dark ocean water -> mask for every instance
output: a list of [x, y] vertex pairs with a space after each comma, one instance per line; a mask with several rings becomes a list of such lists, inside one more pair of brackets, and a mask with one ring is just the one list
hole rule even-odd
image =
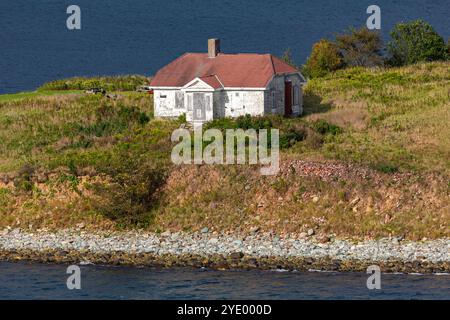
[[450, 275], [421, 275], [381, 274], [381, 290], [368, 290], [366, 286], [367, 274], [361, 273], [280, 272], [274, 271], [218, 271], [195, 269], [166, 269], [121, 267], [81, 266], [81, 290], [68, 290], [66, 286], [67, 275], [66, 270], [67, 266], [24, 263], [15, 263], [0, 262], [0, 299], [203, 299], [450, 299]]
[[[206, 52], [206, 40], [211, 37], [222, 38], [222, 51], [231, 53], [240, 52], [254, 52], [280, 54], [289, 46], [292, 50], [296, 63], [303, 63], [310, 52], [312, 44], [322, 37], [328, 37], [349, 27], [365, 25], [367, 17], [366, 8], [372, 4], [380, 5], [382, 13], [382, 32], [385, 38], [396, 22], [422, 18], [431, 23], [446, 40], [450, 35], [450, 2], [446, 0], [423, 1], [419, 0], [342, 0], [338, 1], [324, 0], [287, 0], [283, 1], [263, 0], [168, 0], [164, 1], [146, 0], [22, 0], [7, 1], [1, 0], [0, 8], [0, 93], [15, 92], [34, 89], [46, 81], [78, 75], [153, 74], [161, 67], [186, 51], [195, 52]], [[77, 4], [81, 9], [81, 30], [70, 31], [66, 28], [67, 6]]]

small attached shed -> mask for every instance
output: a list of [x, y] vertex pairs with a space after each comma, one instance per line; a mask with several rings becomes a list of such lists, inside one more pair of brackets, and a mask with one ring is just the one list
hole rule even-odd
[[270, 114], [278, 114], [287, 116], [300, 115], [303, 111], [302, 85], [307, 81], [298, 70], [271, 54], [226, 54], [220, 53], [220, 40], [211, 38], [208, 42], [208, 53], [186, 53], [158, 71], [149, 85], [154, 92], [155, 117], [177, 117], [185, 113], [188, 121], [195, 123], [201, 123], [223, 117], [236, 117], [248, 114], [255, 116]]

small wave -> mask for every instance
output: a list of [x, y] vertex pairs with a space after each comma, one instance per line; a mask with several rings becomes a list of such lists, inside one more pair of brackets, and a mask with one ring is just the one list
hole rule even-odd
[[401, 275], [405, 274], [403, 272], [399, 272], [385, 273], [383, 271], [383, 274], [400, 275]]
[[326, 273], [339, 273], [338, 271], [326, 270], [312, 269], [308, 269], [308, 272]]
[[290, 272], [290, 270], [282, 269], [275, 269], [271, 271], [275, 272]]

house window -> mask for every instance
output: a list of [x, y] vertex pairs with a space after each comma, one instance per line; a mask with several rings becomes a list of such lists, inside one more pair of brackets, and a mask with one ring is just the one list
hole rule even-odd
[[179, 109], [184, 109], [184, 96], [183, 92], [178, 91], [175, 95], [175, 107]]
[[188, 94], [188, 107], [191, 111], [192, 105], [192, 95], [190, 94]]
[[276, 91], [271, 91], [270, 94], [270, 104], [272, 109], [276, 109]]
[[196, 109], [196, 117], [198, 118], [202, 118], [202, 110], [200, 109]]

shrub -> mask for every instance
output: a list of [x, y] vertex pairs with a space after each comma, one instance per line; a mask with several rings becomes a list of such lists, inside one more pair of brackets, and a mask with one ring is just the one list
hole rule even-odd
[[295, 63], [294, 62], [292, 56], [292, 52], [290, 48], [287, 48], [283, 53], [281, 60], [282, 60], [288, 64], [294, 67], [296, 67]]
[[286, 149], [291, 147], [297, 143], [297, 142], [305, 140], [307, 136], [307, 130], [305, 126], [303, 125], [289, 125], [285, 130], [284, 128], [280, 134], [280, 140], [279, 144], [281, 149]]
[[17, 177], [14, 180], [14, 186], [15, 186], [17, 190], [22, 191], [29, 192], [33, 189], [33, 185], [32, 178], [36, 170], [36, 167], [30, 164], [25, 164], [19, 169]]
[[0, 188], [0, 213], [2, 212], [3, 208], [7, 206], [10, 200], [11, 192], [6, 188]]
[[450, 37], [447, 42], [447, 60], [450, 60]]
[[205, 130], [214, 128], [222, 130], [231, 129], [241, 129], [245, 130], [252, 129], [256, 130], [265, 129], [269, 129], [273, 127], [273, 123], [272, 118], [274, 118], [269, 116], [259, 117], [253, 117], [248, 114], [237, 118], [220, 118], [209, 122], [204, 126]]
[[395, 166], [390, 164], [383, 163], [379, 163], [374, 165], [373, 164], [373, 168], [378, 171], [385, 173], [394, 173], [398, 172], [398, 167]]
[[184, 113], [179, 116], [178, 117], [178, 121], [183, 124], [187, 123], [186, 114], [187, 113]]
[[82, 122], [66, 123], [64, 135], [70, 136], [72, 135], [79, 136], [81, 139], [76, 146], [83, 147], [81, 146], [90, 147], [92, 137], [103, 137], [110, 136], [116, 133], [124, 131], [135, 124], [144, 125], [150, 121], [150, 117], [144, 112], [140, 111], [140, 109], [134, 106], [128, 106], [120, 103], [115, 106], [108, 103], [103, 101], [95, 111], [95, 116], [94, 121], [88, 122]]
[[269, 118], [263, 117], [251, 117], [253, 116], [246, 114], [248, 115], [242, 116], [237, 118], [236, 121], [237, 128], [240, 128], [245, 130], [252, 129], [256, 130], [265, 129], [270, 129], [272, 126], [272, 122]]
[[383, 45], [379, 32], [375, 31], [370, 31], [365, 27], [358, 29], [352, 28], [346, 33], [336, 35], [336, 44], [343, 59], [344, 64], [350, 67], [354, 66], [371, 67], [383, 65], [382, 49]]
[[130, 75], [126, 76], [116, 76], [88, 78], [84, 77], [77, 77], [52, 81], [44, 84], [37, 90], [85, 90], [93, 88], [100, 87], [108, 91], [133, 91], [139, 86], [148, 84], [149, 82], [147, 77], [139, 75]]
[[342, 133], [342, 128], [336, 125], [328, 123], [327, 121], [321, 119], [314, 122], [312, 122], [311, 126], [313, 130], [322, 135], [328, 135], [326, 134], [335, 135]]
[[315, 43], [312, 49], [312, 52], [305, 65], [304, 70], [306, 75], [312, 78], [320, 77], [324, 76], [328, 73], [339, 69], [343, 67], [343, 62], [336, 45], [330, 41], [325, 39], [323, 39], [316, 43]]
[[307, 146], [312, 149], [317, 149], [321, 148], [324, 142], [323, 135], [322, 135], [311, 129], [310, 129], [307, 131], [307, 135], [305, 141], [306, 146]]
[[119, 226], [128, 226], [147, 227], [153, 220], [152, 210], [158, 203], [158, 189], [162, 186], [165, 181], [166, 174], [164, 167], [159, 167], [152, 163], [141, 164], [138, 168], [127, 161], [127, 168], [123, 167], [120, 173], [114, 175], [112, 183], [99, 183], [94, 185], [94, 189], [95, 193], [100, 200], [93, 202], [94, 208], [106, 217], [118, 223]]
[[446, 52], [447, 49], [444, 40], [434, 29], [429, 23], [419, 19], [408, 23], [398, 23], [390, 33], [392, 40], [388, 43], [389, 63], [394, 66], [401, 66], [426, 61], [445, 60], [447, 55]]

